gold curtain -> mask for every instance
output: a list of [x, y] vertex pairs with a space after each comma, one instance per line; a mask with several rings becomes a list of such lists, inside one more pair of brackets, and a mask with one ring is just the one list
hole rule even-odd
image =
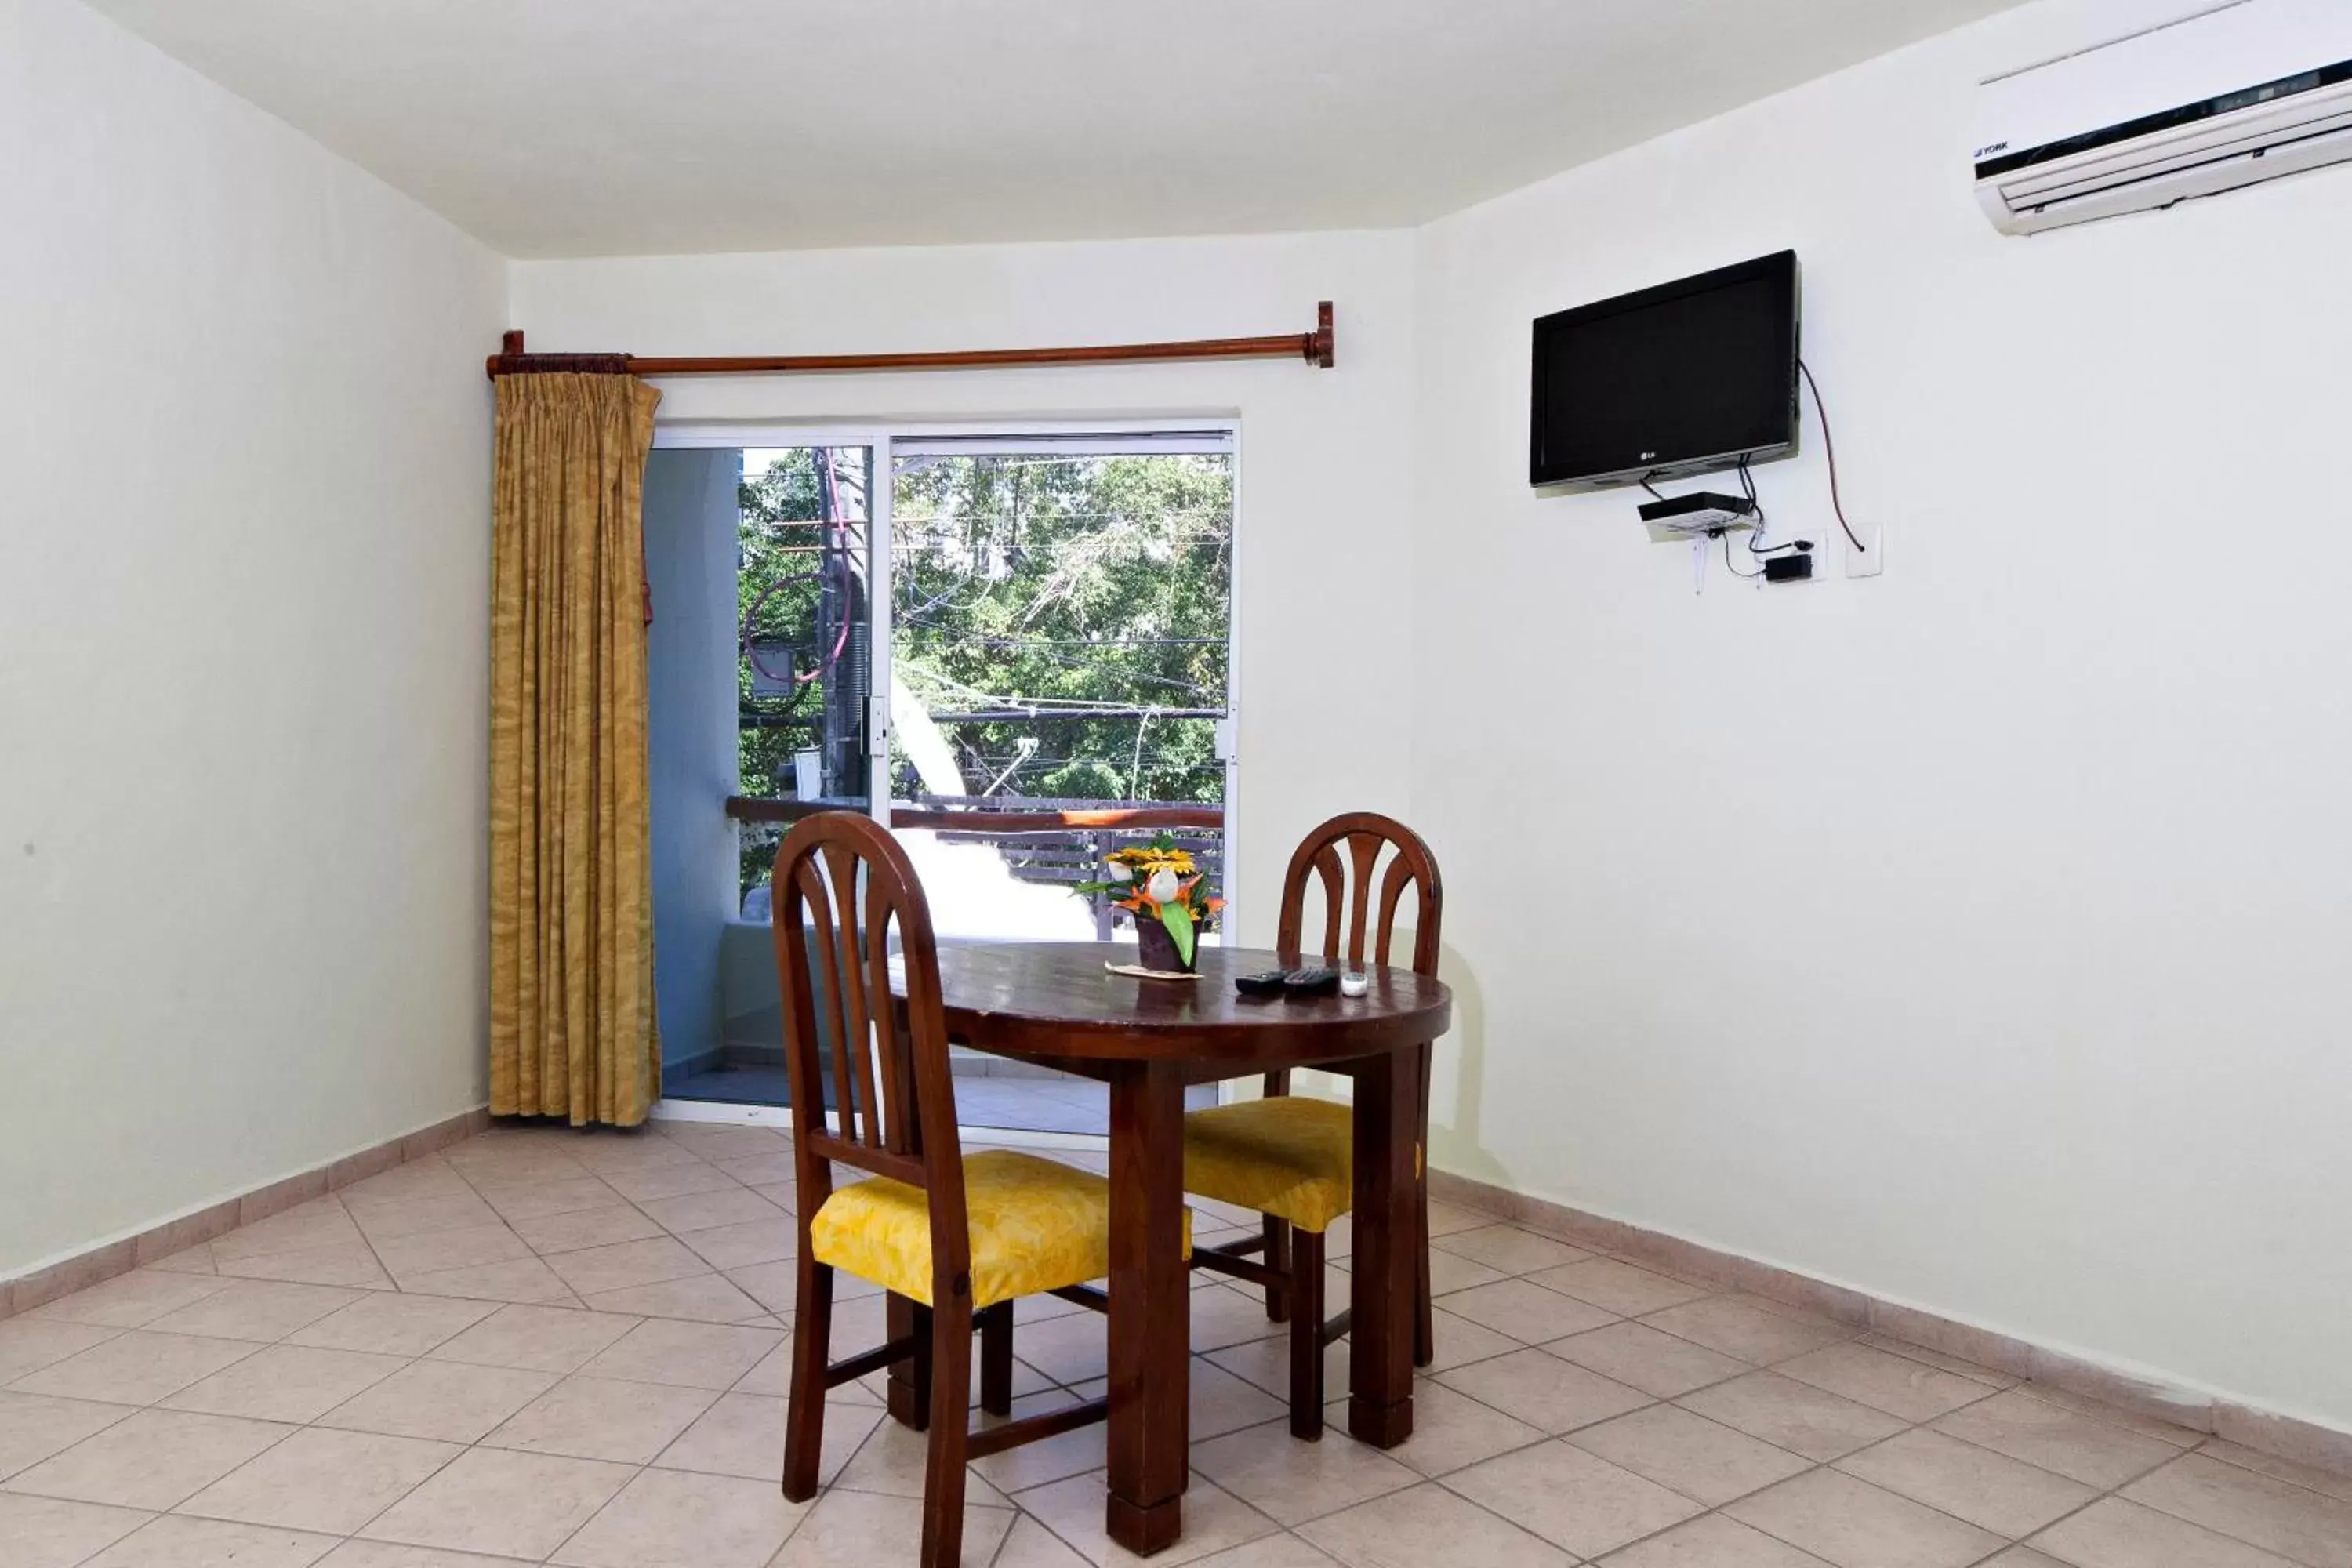
[[498, 378], [491, 633], [491, 1111], [562, 1117], [573, 1123], [638, 1124], [657, 1095], [661, 1058], [654, 1010], [646, 737], [647, 686], [641, 489], [659, 392], [622, 374], [535, 374]]

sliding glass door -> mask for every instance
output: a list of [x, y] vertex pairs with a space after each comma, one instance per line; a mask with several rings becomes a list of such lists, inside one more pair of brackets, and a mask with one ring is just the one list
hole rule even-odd
[[[656, 702], [675, 701], [693, 666], [723, 686], [732, 726], [725, 773], [728, 907], [709, 977], [675, 952], [713, 945], [657, 891], [656, 941], [670, 1100], [778, 1108], [785, 1100], [765, 875], [788, 823], [815, 809], [863, 809], [892, 827], [916, 864], [942, 940], [1134, 941], [1107, 902], [1077, 893], [1108, 850], [1172, 831], [1222, 892], [1231, 754], [1235, 458], [1230, 429], [992, 435], [835, 431], [785, 441], [746, 430], [728, 447], [698, 432], [659, 441], [648, 483], [648, 560], [656, 584]], [[1097, 1134], [1105, 1130], [1101, 1086], [1039, 1075], [995, 1059], [959, 1054], [959, 1105], [967, 1124], [1032, 1131]], [[661, 560], [681, 530], [726, 538], [730, 567], [723, 627], [670, 629], [692, 652], [665, 675]], [[665, 798], [656, 759], [656, 882], [670, 889], [708, 868], [657, 874], [712, 822], [710, 799]], [[686, 520], [654, 503], [667, 465], [700, 465], [703, 515]], [[719, 996], [707, 1022], [672, 992]]]
[[[917, 865], [944, 940], [1134, 941], [1103, 897], [1078, 894], [1074, 884], [1099, 877], [1105, 853], [1173, 831], [1220, 891], [1228, 778], [1234, 472], [1229, 431], [911, 437], [894, 442], [890, 596], [893, 826]], [[1104, 1085], [974, 1053], [957, 1060], [959, 1113], [967, 1125], [1015, 1131], [1101, 1135], [1108, 1125]]]
[[[902, 831], [942, 834], [926, 847], [947, 875], [941, 930], [976, 937], [1088, 940], [1113, 936], [1108, 906], [1071, 893], [1072, 884], [1097, 874], [1101, 852], [1136, 837], [1116, 826], [1034, 830], [1045, 815], [1107, 823], [1150, 806], [1192, 841], [1215, 877], [1227, 776], [1219, 740], [1229, 706], [1233, 497], [1231, 437], [1223, 432], [1051, 437], [908, 439], [896, 445], [891, 605], [894, 821]], [[992, 814], [1032, 825], [1018, 835], [988, 835]]]

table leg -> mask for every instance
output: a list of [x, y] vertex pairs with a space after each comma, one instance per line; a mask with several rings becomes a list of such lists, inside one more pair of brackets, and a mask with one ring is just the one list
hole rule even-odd
[[1416, 1261], [1417, 1202], [1414, 1163], [1418, 1094], [1413, 1068], [1416, 1053], [1410, 1047], [1360, 1061], [1354, 1071], [1354, 1212], [1349, 1427], [1352, 1436], [1377, 1447], [1389, 1448], [1404, 1442], [1412, 1432], [1412, 1362]]
[[1107, 1530], [1112, 1541], [1140, 1555], [1171, 1545], [1181, 1534], [1181, 1498], [1187, 1481], [1189, 1335], [1189, 1285], [1182, 1252], [1182, 1080], [1171, 1063], [1122, 1062], [1110, 1083], [1110, 1237]]

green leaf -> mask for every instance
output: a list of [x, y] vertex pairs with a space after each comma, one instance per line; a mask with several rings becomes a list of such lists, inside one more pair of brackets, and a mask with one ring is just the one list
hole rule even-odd
[[1195, 942], [1194, 924], [1191, 910], [1182, 903], [1172, 900], [1160, 907], [1160, 920], [1173, 940], [1180, 961], [1189, 967], [1193, 962]]

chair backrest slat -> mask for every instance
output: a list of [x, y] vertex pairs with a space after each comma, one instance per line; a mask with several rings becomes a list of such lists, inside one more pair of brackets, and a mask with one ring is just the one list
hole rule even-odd
[[[780, 855], [778, 882], [789, 881], [796, 890], [808, 917], [806, 926], [815, 948], [815, 972], [822, 984], [822, 1025], [816, 1013], [817, 993], [813, 986], [807, 995], [809, 1038], [822, 1053], [824, 1041], [831, 1041], [831, 1063], [819, 1056], [814, 1081], [819, 1098], [806, 1102], [816, 1121], [824, 1123], [827, 1101], [832, 1105], [835, 1129], [841, 1137], [855, 1142], [857, 1137], [857, 1109], [850, 1055], [854, 1036], [847, 1018], [839, 974], [842, 968], [841, 930], [833, 890], [814, 857], [803, 859], [785, 873]], [[772, 921], [783, 903], [772, 890]], [[774, 925], [780, 940], [785, 926], [778, 920]], [[792, 1025], [788, 1005], [787, 1030]]]
[[[833, 1162], [922, 1187], [929, 1196], [939, 1300], [968, 1285], [969, 1234], [936, 946], [926, 900], [904, 850], [873, 820], [850, 812], [823, 812], [799, 821], [780, 845], [772, 880], [772, 918], [782, 1000], [803, 1247], [808, 1226], [831, 1192]], [[895, 931], [904, 973], [905, 1002], [894, 998], [890, 949]], [[826, 1117], [828, 1089], [836, 1113]]]
[[[1374, 963], [1384, 967], [1391, 964], [1396, 914], [1406, 888], [1419, 885], [1421, 880], [1410, 859], [1401, 855], [1391, 859], [1381, 879], [1379, 899], [1378, 934]], [[1416, 917], [1416, 934], [1435, 925], [1434, 905], [1428, 907], [1429, 920], [1425, 922]], [[1420, 968], [1418, 950], [1415, 967]]]
[[1360, 964], [1366, 960], [1365, 942], [1367, 921], [1372, 901], [1370, 892], [1371, 869], [1386, 843], [1381, 837], [1366, 830], [1350, 833], [1346, 839], [1350, 852], [1354, 895], [1351, 903], [1347, 955], [1350, 963]]
[[[1320, 879], [1324, 914], [1320, 955], [1328, 963], [1364, 963], [1370, 938], [1370, 963], [1391, 965], [1399, 913], [1408, 887], [1415, 893], [1412, 969], [1423, 974], [1436, 974], [1440, 952], [1443, 892], [1435, 859], [1417, 833], [1394, 819], [1372, 813], [1350, 813], [1331, 818], [1309, 833], [1293, 854], [1285, 876], [1278, 914], [1277, 946], [1284, 953], [1304, 955], [1310, 951], [1304, 931], [1308, 880]], [[1267, 1092], [1279, 1092], [1286, 1084], [1287, 1073], [1269, 1073], [1266, 1081]]]
[[[1339, 956], [1338, 940], [1342, 921], [1345, 894], [1345, 877], [1337, 850], [1327, 840], [1318, 849], [1310, 863], [1319, 874], [1326, 897], [1325, 942], [1323, 954], [1328, 960], [1336, 961]], [[1286, 879], [1284, 903], [1285, 919], [1288, 918], [1293, 901]], [[1297, 945], [1295, 933], [1281, 944], [1286, 951]]]
[[[885, 1114], [895, 1117], [905, 1113], [902, 1106], [885, 1107], [877, 1095], [872, 1047], [876, 1023], [866, 989], [865, 956], [860, 941], [860, 858], [847, 843], [835, 841], [824, 844], [823, 853], [842, 921], [845, 943], [838, 975], [847, 1038], [856, 1044], [849, 1053], [860, 1122], [851, 1134], [874, 1148], [887, 1147], [883, 1125]], [[866, 942], [872, 940], [870, 925], [864, 928]]]
[[[909, 1155], [921, 1147], [917, 1130], [920, 1111], [912, 1067], [906, 1047], [909, 1037], [892, 1027], [879, 1030], [880, 1090], [885, 1104], [899, 1109], [880, 1131], [879, 1146], [895, 1154]], [[892, 993], [886, 944], [868, 943], [863, 979], [865, 994], [887, 1016]], [[865, 919], [868, 930], [886, 925], [890, 912], [885, 890], [879, 882], [869, 879]]]

